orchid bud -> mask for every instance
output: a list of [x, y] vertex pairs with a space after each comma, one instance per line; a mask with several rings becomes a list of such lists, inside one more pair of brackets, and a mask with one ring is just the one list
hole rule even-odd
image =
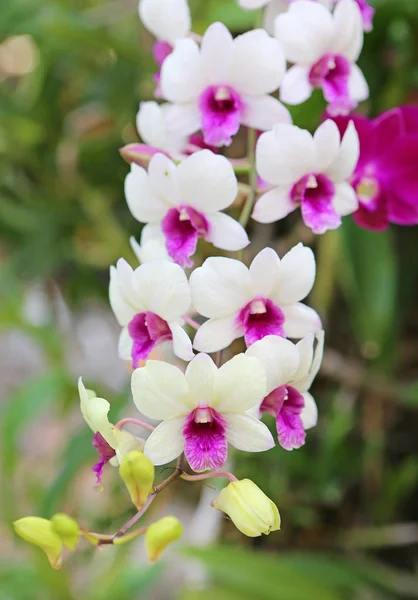
[[62, 547], [62, 540], [56, 532], [51, 521], [43, 518], [31, 516], [17, 520], [13, 524], [15, 531], [22, 539], [29, 543], [39, 547], [45, 552], [52, 567], [56, 569], [60, 569], [62, 565], [61, 553]]
[[74, 550], [78, 542], [80, 535], [80, 531], [78, 523], [71, 517], [63, 513], [56, 513], [51, 519], [53, 529], [59, 537], [64, 545], [70, 550]]
[[280, 529], [280, 515], [277, 507], [254, 482], [248, 479], [238, 481], [234, 481], [224, 488], [213, 502], [212, 506], [218, 510], [225, 512], [231, 519], [236, 527], [244, 534], [250, 537], [256, 537]]
[[145, 548], [150, 562], [152, 563], [159, 559], [159, 558], [168, 545], [180, 539], [183, 533], [183, 528], [179, 520], [173, 516], [166, 516], [148, 527], [145, 538]]
[[132, 450], [123, 457], [120, 464], [119, 471], [121, 477], [126, 485], [132, 501], [135, 506], [139, 509], [144, 505], [149, 495], [153, 490], [153, 485], [155, 473], [154, 466], [148, 457], [138, 450]]

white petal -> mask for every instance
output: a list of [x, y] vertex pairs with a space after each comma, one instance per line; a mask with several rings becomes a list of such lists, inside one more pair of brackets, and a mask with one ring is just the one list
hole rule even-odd
[[299, 371], [295, 377], [295, 381], [294, 386], [298, 390], [303, 393], [307, 391], [311, 387], [312, 383], [316, 376], [320, 368], [322, 361], [324, 349], [324, 331], [322, 330], [317, 332], [315, 336], [316, 342], [316, 347], [314, 353], [313, 359], [310, 365], [308, 372], [304, 378], [300, 378]]
[[144, 454], [150, 458], [151, 462], [155, 465], [162, 465], [170, 462], [179, 456], [183, 452], [184, 446], [183, 430], [184, 424], [184, 418], [177, 418], [164, 421], [158, 425], [145, 442], [144, 450]]
[[191, 27], [191, 19], [190, 12], [187, 0], [164, 0], [163, 2], [152, 0], [141, 0], [139, 4], [139, 14], [144, 26], [160, 40], [166, 41], [173, 45], [177, 39], [185, 37], [189, 34]]
[[166, 212], [169, 207], [178, 205], [181, 200], [177, 176], [176, 164], [164, 154], [158, 153], [152, 157], [148, 167], [148, 177], [149, 185], [152, 191], [166, 206]]
[[238, 194], [238, 184], [233, 168], [227, 158], [215, 154], [209, 150], [202, 150], [193, 154], [181, 162], [177, 169], [177, 175], [183, 203], [203, 212], [213, 212], [224, 209], [232, 204]]
[[[165, 244], [165, 239], [158, 223], [159, 235], [145, 241], [144, 242], [142, 234], [141, 236], [141, 245], [136, 241], [134, 237], [129, 238], [132, 249], [140, 263], [142, 264], [149, 261], [162, 259], [172, 261], [171, 257], [168, 254]], [[142, 233], [148, 229], [148, 227], [155, 227], [152, 225], [147, 225], [142, 231]]]
[[315, 147], [313, 139], [310, 133], [293, 125], [285, 124], [277, 124], [272, 131], [266, 132], [259, 137], [256, 148], [256, 164], [259, 175], [268, 182], [275, 185], [290, 185], [296, 182], [304, 175], [312, 171], [315, 159]]
[[245, 248], [250, 243], [245, 229], [233, 218], [223, 213], [218, 212], [213, 214], [206, 214], [206, 218], [209, 224], [209, 234], [205, 237], [206, 241], [211, 242], [215, 247], [230, 251], [236, 251]]
[[125, 179], [125, 195], [128, 206], [134, 218], [141, 222], [156, 222], [161, 220], [167, 211], [167, 206], [152, 190], [149, 183], [149, 179], [147, 173], [143, 168], [132, 162], [130, 172]]
[[279, 272], [274, 291], [271, 298], [276, 301], [279, 306], [296, 303], [306, 297], [312, 289], [315, 279], [316, 268], [314, 255], [311, 249], [299, 243], [287, 253], [282, 259], [280, 263]]
[[312, 332], [316, 332], [322, 329], [322, 324], [319, 315], [311, 308], [301, 303], [298, 303], [293, 305], [282, 307], [283, 312], [285, 316], [284, 330], [287, 337], [297, 339], [301, 338]]
[[113, 427], [109, 422], [108, 417], [108, 413], [110, 409], [110, 404], [107, 400], [95, 396], [93, 392], [85, 389], [81, 376], [78, 381], [78, 388], [80, 399], [80, 408], [83, 416], [87, 424], [94, 433], [99, 432], [112, 448], [116, 448], [117, 444], [116, 439], [113, 434]]
[[139, 411], [144, 415], [153, 419], [169, 419], [186, 415], [196, 406], [196, 402], [191, 398], [187, 382], [183, 373], [178, 367], [161, 361], [148, 360], [145, 366], [134, 370], [131, 381], [132, 392], [134, 401]]
[[205, 77], [210, 84], [218, 84], [228, 81], [228, 76], [231, 66], [233, 51], [233, 39], [228, 29], [222, 23], [216, 22], [209, 26], [203, 37], [201, 45], [201, 55], [202, 67]]
[[317, 157], [316, 162], [316, 167], [315, 171], [318, 173], [324, 172], [333, 164], [337, 157], [340, 149], [340, 132], [334, 120], [327, 119], [317, 129], [313, 136], [316, 148]]
[[123, 457], [131, 451], [136, 450], [143, 452], [144, 446], [144, 440], [140, 438], [134, 436], [128, 432], [123, 430], [119, 430], [115, 428], [114, 430], [114, 434], [117, 441], [116, 455], [112, 459], [116, 459], [114, 467], [119, 465]]
[[271, 96], [266, 95], [262, 96], [253, 96], [243, 95], [242, 98], [245, 106], [245, 110], [240, 122], [246, 126], [261, 130], [266, 130], [271, 129], [277, 123], [291, 123], [292, 121], [290, 113], [279, 100]]
[[291, 62], [307, 66], [316, 62], [328, 48], [333, 37], [334, 31], [334, 25], [331, 12], [319, 4], [308, 0], [301, 0], [291, 4], [288, 12], [277, 16], [275, 23], [275, 36], [283, 45], [286, 57]]
[[213, 399], [214, 381], [217, 370], [217, 368], [211, 357], [204, 353], [200, 353], [190, 362], [186, 370], [185, 375], [192, 397], [199, 398], [199, 403], [204, 404], [211, 405]]
[[325, 172], [325, 174], [336, 182], [342, 182], [348, 179], [353, 173], [359, 157], [359, 139], [357, 131], [352, 120], [350, 122], [342, 139], [338, 153], [335, 159]]
[[309, 392], [304, 392], [303, 396], [305, 404], [300, 416], [305, 430], [316, 426], [318, 419], [318, 411], [317, 406], [313, 397]]
[[184, 136], [188, 136], [199, 130], [201, 126], [201, 116], [197, 102], [193, 101], [193, 102], [181, 104], [172, 104], [168, 105], [165, 111], [165, 118], [168, 134], [175, 137]]
[[309, 81], [309, 68], [297, 65], [293, 65], [286, 73], [280, 87], [280, 99], [284, 102], [291, 105], [297, 105], [306, 101], [312, 95], [313, 88]]
[[211, 318], [225, 317], [235, 313], [253, 298], [252, 282], [247, 267], [238, 260], [222, 257], [209, 257], [202, 266], [194, 270], [190, 278], [190, 288], [192, 296], [192, 302], [196, 309], [201, 315]]
[[270, 0], [265, 8], [263, 22], [263, 26], [270, 35], [274, 35], [274, 23], [277, 16], [283, 12], [287, 12], [289, 5], [288, 0]]
[[278, 387], [287, 384], [293, 380], [298, 370], [300, 357], [297, 348], [293, 343], [286, 339], [277, 336], [269, 335], [251, 345], [246, 351], [246, 355], [258, 358], [264, 366], [266, 374], [266, 395]]
[[349, 94], [351, 98], [357, 102], [360, 102], [367, 99], [369, 96], [369, 88], [366, 80], [360, 68], [356, 64], [352, 64], [349, 82]]
[[252, 10], [265, 6], [271, 0], [238, 0], [239, 5], [243, 8], [246, 9]]
[[210, 319], [202, 325], [196, 333], [192, 347], [201, 352], [215, 352], [227, 347], [237, 338], [242, 336], [243, 332], [237, 324], [235, 315], [224, 317], [214, 319]]
[[340, 183], [335, 185], [335, 194], [332, 203], [334, 209], [337, 214], [344, 216], [352, 213], [358, 209], [359, 203], [357, 195], [355, 191], [350, 184], [346, 183]]
[[282, 48], [278, 42], [261, 29], [256, 29], [243, 34], [235, 38], [233, 45], [233, 58], [231, 67], [230, 80], [235, 88], [242, 93], [252, 95], [262, 95], [271, 93], [278, 88], [285, 72], [285, 58]]
[[313, 349], [315, 340], [315, 336], [312, 332], [299, 341], [296, 345], [296, 347], [299, 357], [299, 365], [297, 370], [294, 375], [293, 382], [297, 382], [306, 378], [311, 368], [314, 352], [313, 354]]
[[253, 283], [254, 292], [256, 296], [262, 295], [260, 296], [268, 297], [279, 275], [280, 269], [280, 259], [275, 251], [271, 248], [267, 247], [260, 251], [253, 260], [249, 268], [250, 275]]
[[213, 407], [223, 414], [230, 413], [241, 413], [250, 409], [261, 402], [266, 394], [266, 377], [264, 367], [258, 359], [241, 354], [238, 354], [221, 366], [217, 373], [215, 378]]
[[141, 138], [146, 144], [165, 151], [171, 154], [178, 154], [186, 146], [186, 139], [184, 136], [176, 135], [168, 131], [167, 122], [166, 124], [164, 106], [160, 105], [155, 102], [141, 102], [139, 110], [136, 119], [137, 129]]
[[190, 293], [187, 278], [182, 268], [177, 264], [162, 260], [156, 260], [142, 265], [135, 270], [133, 277], [133, 283], [134, 289], [146, 309], [155, 313], [168, 322], [174, 321], [178, 319], [187, 312], [190, 306]]
[[129, 361], [132, 360], [132, 347], [133, 343], [132, 339], [129, 334], [128, 328], [124, 327], [121, 332], [118, 343], [118, 354], [121, 359]]
[[290, 193], [291, 189], [287, 186], [273, 188], [258, 198], [254, 207], [252, 218], [259, 223], [272, 223], [284, 218], [298, 207], [290, 198]]
[[161, 85], [163, 96], [168, 100], [172, 102], [186, 103], [190, 102], [198, 97], [204, 88], [202, 65], [199, 48], [196, 42], [191, 39], [181, 39], [176, 42], [173, 52], [164, 60], [161, 71]]
[[113, 266], [111, 266], [110, 271], [109, 298], [110, 304], [113, 311], [119, 324], [123, 326], [128, 324], [141, 307], [140, 302], [132, 302], [130, 297], [126, 293], [126, 289], [119, 280], [117, 269]]
[[176, 322], [172, 322], [168, 324], [172, 334], [173, 351], [175, 355], [181, 359], [188, 362], [195, 356], [192, 349], [192, 343], [189, 337], [182, 327]]
[[228, 442], [237, 449], [248, 452], [260, 452], [268, 450], [275, 445], [274, 439], [266, 425], [256, 418], [248, 414], [229, 414], [227, 417], [227, 432], [226, 434]]
[[340, 0], [337, 5], [334, 11], [334, 15], [335, 31], [332, 46], [333, 52], [344, 55], [354, 61], [358, 60], [363, 44], [363, 28], [361, 12], [357, 3], [352, 0]]

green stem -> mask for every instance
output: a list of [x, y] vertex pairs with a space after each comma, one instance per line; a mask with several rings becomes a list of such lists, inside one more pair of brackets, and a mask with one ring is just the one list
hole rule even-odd
[[224, 477], [228, 478], [230, 482], [237, 481], [237, 479], [232, 473], [226, 472], [212, 472], [196, 475], [192, 475], [184, 473], [179, 477], [184, 480], [192, 482], [199, 481], [215, 477]]
[[257, 188], [257, 174], [255, 164], [255, 154], [256, 134], [255, 129], [251, 128], [248, 131], [248, 160], [250, 168], [249, 171], [249, 191], [239, 218], [239, 222], [245, 229], [247, 225], [252, 211], [256, 196]]

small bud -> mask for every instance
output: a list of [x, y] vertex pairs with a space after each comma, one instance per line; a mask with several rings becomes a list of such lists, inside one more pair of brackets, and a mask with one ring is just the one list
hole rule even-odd
[[139, 509], [144, 505], [149, 495], [153, 490], [153, 485], [155, 473], [154, 465], [143, 453], [137, 450], [129, 451], [122, 459], [119, 468], [119, 473], [127, 488], [134, 505]]
[[74, 550], [78, 542], [80, 536], [80, 532], [78, 524], [74, 519], [67, 515], [63, 513], [56, 513], [51, 519], [53, 529], [60, 538], [63, 544], [70, 550]]
[[148, 527], [145, 537], [145, 548], [150, 562], [152, 563], [159, 559], [159, 558], [168, 545], [178, 540], [182, 536], [183, 528], [179, 520], [173, 516], [166, 516]]
[[119, 151], [123, 159], [130, 164], [135, 163], [146, 168], [148, 165], [153, 155], [157, 153], [161, 153], [165, 154], [165, 152], [153, 147], [146, 144], [137, 143], [133, 143], [125, 146], [119, 149]]
[[15, 531], [21, 538], [29, 543], [39, 547], [45, 552], [52, 567], [58, 570], [62, 565], [61, 553], [62, 547], [62, 541], [54, 529], [51, 521], [49, 520], [37, 517], [25, 517], [14, 522], [13, 524]]
[[250, 537], [256, 537], [280, 529], [280, 516], [277, 507], [254, 482], [248, 479], [238, 481], [234, 481], [224, 488], [212, 503], [213, 507], [226, 513], [231, 519], [237, 528], [244, 534]]

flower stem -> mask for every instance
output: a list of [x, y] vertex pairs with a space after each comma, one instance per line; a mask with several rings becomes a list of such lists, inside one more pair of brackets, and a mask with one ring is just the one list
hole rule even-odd
[[150, 424], [144, 422], [140, 420], [133, 418], [125, 418], [121, 420], [114, 426], [119, 430], [123, 428], [125, 425], [130, 423], [135, 425], [140, 426], [150, 431], [152, 431], [156, 428]]
[[182, 317], [185, 322], [192, 327], [197, 330], [200, 328], [200, 324], [196, 321], [190, 317], [186, 315], [183, 315]]
[[257, 174], [255, 164], [255, 155], [256, 133], [254, 128], [248, 128], [248, 152], [249, 174], [249, 191], [240, 215], [239, 222], [244, 228], [247, 226], [253, 207], [256, 196], [257, 186]]
[[196, 481], [200, 481], [211, 478], [218, 477], [224, 477], [228, 478], [230, 482], [237, 481], [237, 479], [232, 473], [219, 471], [217, 472], [213, 472], [196, 475], [192, 475], [184, 473], [179, 477], [182, 479], [193, 482]]

